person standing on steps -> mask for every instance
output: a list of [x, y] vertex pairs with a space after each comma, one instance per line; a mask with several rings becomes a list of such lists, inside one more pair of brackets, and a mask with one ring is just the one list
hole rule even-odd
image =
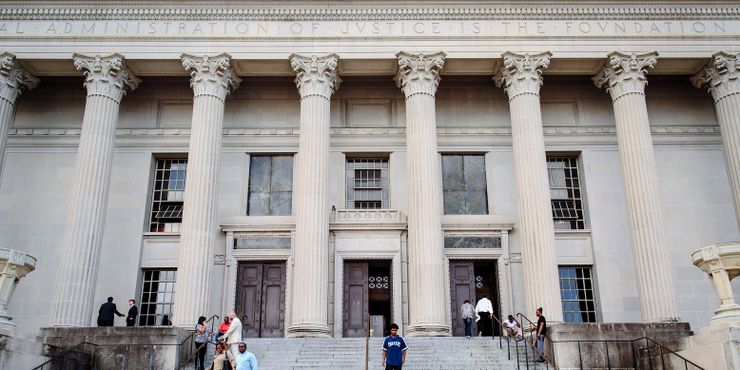
[[244, 342], [239, 342], [238, 345], [238, 353], [235, 359], [236, 365], [236, 370], [258, 370], [257, 360], [254, 354], [247, 352], [247, 344]]
[[536, 326], [532, 331], [536, 332], [536, 347], [540, 355], [536, 362], [545, 362], [545, 358], [541, 355], [544, 354], [544, 342], [545, 336], [547, 332], [546, 320], [542, 313], [543, 309], [541, 307], [536, 310], [536, 315], [538, 318]]
[[385, 338], [382, 348], [382, 366], [387, 370], [402, 370], [402, 366], [405, 362], [406, 358], [406, 353], [407, 347], [403, 338], [398, 335], [399, 326], [395, 323], [390, 324], [390, 336]]
[[223, 340], [230, 345], [233, 358], [238, 354], [238, 349], [236, 343], [242, 342], [242, 323], [235, 312], [231, 312], [229, 315], [230, 321], [230, 325], [226, 333], [222, 336]]
[[475, 315], [475, 310], [470, 301], [466, 299], [461, 307], [461, 317], [464, 322], [465, 326], [465, 334], [466, 338], [471, 338], [472, 334], [472, 325], [473, 319]]
[[216, 355], [213, 360], [213, 363], [209, 369], [210, 370], [236, 370], [236, 365], [234, 357], [230, 350], [226, 347], [229, 345], [219, 341], [216, 345]]
[[487, 298], [487, 294], [483, 293], [482, 297], [477, 303], [475, 309], [479, 317], [478, 326], [478, 332], [482, 333], [482, 336], [492, 336], [493, 334], [491, 319], [491, 315], [493, 314], [493, 309], [491, 301]]
[[206, 325], [206, 317], [202, 316], [199, 318], [195, 328], [195, 346], [197, 353], [195, 360], [195, 369], [204, 370], [205, 366], [205, 357], [207, 349], [207, 343], [209, 339], [210, 335], [210, 329]]
[[99, 326], [114, 326], [114, 314], [120, 317], [125, 316], [117, 311], [116, 305], [113, 302], [113, 298], [108, 296], [107, 302], [102, 304], [99, 310], [99, 314], [97, 322]]
[[126, 319], [126, 325], [127, 327], [131, 327], [135, 326], [136, 322], [136, 319], [138, 315], [138, 309], [136, 305], [135, 304], [135, 300], [133, 299], [129, 299], [128, 303], [130, 308], [129, 308]]

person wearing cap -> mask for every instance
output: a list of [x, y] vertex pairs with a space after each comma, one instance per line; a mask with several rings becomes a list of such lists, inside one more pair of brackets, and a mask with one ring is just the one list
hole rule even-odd
[[258, 366], [256, 357], [252, 353], [247, 351], [247, 344], [244, 342], [238, 342], [238, 352], [235, 358], [236, 366], [236, 370], [258, 370]]

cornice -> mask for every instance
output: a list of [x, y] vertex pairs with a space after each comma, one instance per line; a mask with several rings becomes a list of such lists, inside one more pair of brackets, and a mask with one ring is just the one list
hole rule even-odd
[[654, 1], [648, 2], [626, 1], [622, 2], [608, 1], [564, 1], [555, 3], [551, 1], [533, 1], [514, 4], [509, 1], [466, 1], [402, 2], [398, 3], [380, 2], [292, 2], [288, 5], [272, 2], [251, 2], [247, 1], [211, 2], [206, 5], [202, 2], [180, 1], [138, 2], [115, 3], [98, 1], [82, 2], [16, 2], [4, 2], [0, 12], [0, 20], [155, 20], [159, 21], [196, 20], [294, 21], [334, 20], [338, 21], [407, 20], [487, 20], [510, 19], [565, 20], [574, 19], [610, 20], [657, 19], [665, 20], [700, 19], [736, 19], [740, 14], [740, 4], [729, 5], [725, 2], [675, 1]]

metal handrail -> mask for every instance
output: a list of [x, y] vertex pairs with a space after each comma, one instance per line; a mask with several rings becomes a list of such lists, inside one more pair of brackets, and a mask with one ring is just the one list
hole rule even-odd
[[60, 354], [54, 357], [53, 357], [39, 365], [33, 368], [32, 370], [41, 370], [47, 365], [55, 361], [63, 359], [73, 352], [78, 350], [78, 347], [83, 347], [87, 345], [90, 345], [97, 348], [97, 344], [92, 343], [84, 341], [70, 348], [65, 350]]
[[[502, 349], [502, 338], [503, 334], [506, 329], [502, 322], [495, 314], [496, 313], [492, 313], [490, 317], [494, 318], [501, 328], [502, 330], [501, 336], [500, 334], [499, 339], [499, 348]], [[511, 360], [510, 349], [510, 340], [507, 339], [507, 354], [508, 360]]]
[[[182, 352], [187, 355], [179, 356], [178, 354], [178, 363], [177, 367], [178, 369], [192, 361], [197, 354], [198, 351], [202, 346], [196, 348], [193, 352]], [[180, 343], [178, 348], [182, 351], [182, 348], [192, 348], [191, 343], [195, 343], [194, 339], [196, 335], [194, 328], [190, 334]], [[206, 326], [210, 321], [211, 323], [211, 333], [213, 333], [213, 328], [216, 321], [212, 321], [215, 317], [216, 318], [220, 319], [220, 317], [214, 314], [209, 318], [205, 321]], [[211, 341], [208, 341], [203, 344], [206, 345]]]
[[[639, 369], [638, 362], [638, 357], [635, 351], [635, 344], [645, 341], [645, 347], [641, 347], [647, 350], [649, 368], [653, 369], [650, 354], [650, 345], [651, 343], [660, 350], [660, 356], [663, 363], [661, 368], [665, 368], [664, 357], [666, 354], [675, 356], [684, 362], [684, 368], [687, 370], [689, 364], [699, 370], [705, 370], [704, 368], [689, 360], [655, 340], [646, 336], [635, 339], [622, 340], [616, 339], [594, 340], [565, 340], [551, 341], [551, 343], [576, 343], [578, 347], [579, 361], [579, 368], [583, 370], [583, 360], [581, 350], [581, 343], [603, 343], [606, 348], [606, 368], [611, 370], [612, 366], [608, 353], [608, 347], [610, 343], [613, 344], [628, 343], [632, 352], [633, 369]], [[614, 367], [624, 368], [618, 364]]]
[[[554, 360], [550, 359], [544, 352], [540, 352], [536, 347], [534, 341], [537, 339], [532, 335], [532, 343], [528, 342], [525, 337], [524, 342], [538, 355], [545, 360], [546, 369], [548, 369], [550, 365], [557, 370]], [[537, 326], [527, 317], [521, 313], [517, 313], [516, 317], [517, 316], [527, 321], [530, 327], [534, 327], [536, 330]], [[528, 359], [527, 361], [527, 368], [528, 366]], [[522, 333], [524, 334], [524, 329]], [[523, 323], [522, 326], [523, 328]]]

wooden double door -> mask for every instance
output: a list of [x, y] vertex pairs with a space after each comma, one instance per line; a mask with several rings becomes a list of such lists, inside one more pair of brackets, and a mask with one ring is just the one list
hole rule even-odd
[[243, 336], [252, 338], [261, 337], [273, 338], [278, 337], [283, 337], [284, 331], [285, 298], [286, 276], [286, 268], [284, 262], [240, 262], [238, 266], [236, 298], [236, 311], [247, 316], [243, 321]]
[[[500, 307], [497, 283], [497, 273], [496, 264], [494, 260], [468, 261], [451, 260], [449, 263], [450, 275], [450, 285], [452, 328], [453, 336], [464, 336], [464, 323], [461, 317], [461, 307], [465, 300], [469, 300], [474, 307], [479, 299], [485, 294], [491, 301], [494, 309], [494, 314], [500, 317]], [[492, 323], [495, 335], [499, 335], [500, 329], [495, 321]], [[473, 333], [477, 335], [477, 329], [475, 321], [473, 325]]]

